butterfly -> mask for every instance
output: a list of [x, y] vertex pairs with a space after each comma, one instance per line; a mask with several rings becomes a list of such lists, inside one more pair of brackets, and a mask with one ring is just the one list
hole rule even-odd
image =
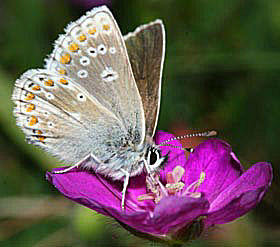
[[130, 177], [135, 176], [144, 171], [150, 173], [160, 168], [168, 156], [162, 156], [159, 147], [153, 143], [153, 139], [158, 119], [161, 89], [161, 81], [165, 52], [165, 31], [161, 20], [157, 20], [148, 24], [140, 26], [133, 32], [123, 37], [115, 20], [109, 9], [105, 6], [92, 9], [76, 21], [69, 24], [65, 29], [65, 33], [56, 40], [53, 52], [46, 60], [45, 68], [29, 70], [16, 80], [12, 98], [15, 103], [14, 114], [18, 125], [24, 132], [29, 143], [39, 146], [48, 152], [71, 166], [61, 172], [67, 172], [76, 167], [93, 170], [114, 180], [123, 180], [122, 206], [124, 209], [126, 191]]

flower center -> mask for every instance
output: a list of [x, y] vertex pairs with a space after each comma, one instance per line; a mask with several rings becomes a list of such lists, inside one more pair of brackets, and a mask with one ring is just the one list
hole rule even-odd
[[201, 193], [196, 191], [204, 181], [206, 176], [205, 172], [201, 171], [199, 179], [190, 184], [186, 189], [185, 184], [181, 181], [183, 176], [185, 173], [185, 169], [181, 166], [176, 166], [172, 172], [167, 172], [167, 182], [165, 186], [161, 183], [159, 179], [160, 179], [159, 174], [154, 175], [150, 173], [146, 178], [146, 185], [148, 193], [141, 195], [137, 198], [139, 201], [148, 200], [153, 200], [157, 203], [164, 197], [169, 195], [188, 196], [195, 198], [201, 197]]

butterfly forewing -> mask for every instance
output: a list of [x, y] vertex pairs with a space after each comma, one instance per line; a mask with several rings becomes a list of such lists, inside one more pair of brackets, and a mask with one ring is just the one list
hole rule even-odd
[[149, 24], [138, 27], [134, 32], [128, 34], [124, 37], [130, 61], [139, 92], [141, 96], [145, 114], [146, 130], [146, 135], [152, 137], [155, 131], [158, 118], [159, 109], [160, 105], [161, 83], [163, 64], [165, 52], [165, 32], [163, 24], [159, 19]]
[[54, 71], [66, 75], [84, 88], [97, 99], [100, 104], [110, 111], [122, 122], [125, 127], [127, 132], [124, 136], [128, 135], [132, 143], [139, 144], [143, 142], [145, 133], [144, 113], [140, 96], [133, 76], [126, 49], [121, 33], [110, 11], [105, 7], [94, 9], [78, 20], [70, 24], [66, 29], [66, 34], [61, 36], [56, 42], [54, 51], [47, 60], [46, 69]]

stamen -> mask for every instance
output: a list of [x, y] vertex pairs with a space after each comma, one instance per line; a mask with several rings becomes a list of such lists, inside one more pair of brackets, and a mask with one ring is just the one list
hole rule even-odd
[[196, 191], [204, 181], [206, 176], [206, 172], [202, 171], [198, 180], [197, 180], [192, 183], [184, 190], [185, 184], [181, 181], [185, 173], [185, 169], [181, 166], [176, 166], [172, 171], [167, 173], [166, 177], [167, 183], [165, 186], [160, 182], [160, 178], [159, 174], [148, 174], [146, 178], [146, 185], [148, 193], [138, 196], [137, 200], [141, 201], [146, 200], [154, 200], [155, 203], [157, 203], [163, 198], [170, 195], [189, 196], [195, 198], [201, 198], [202, 193]]
[[196, 184], [196, 188], [197, 188], [204, 182], [206, 174], [204, 174], [206, 173], [202, 171], [200, 174], [200, 177], [197, 186]]
[[155, 198], [154, 194], [152, 193], [147, 193], [149, 194], [144, 194], [137, 197], [138, 202], [139, 201], [150, 200], [154, 200]]
[[185, 185], [181, 180], [185, 172], [185, 170], [184, 168], [180, 166], [176, 166], [173, 170], [173, 171], [168, 173], [167, 176], [167, 182], [166, 186], [165, 186], [169, 194], [175, 194], [183, 189]]
[[171, 184], [166, 184], [166, 189], [167, 189], [169, 194], [175, 194], [183, 189], [185, 185], [183, 182], [179, 182]]
[[[201, 196], [201, 193], [194, 191], [197, 190], [200, 186], [200, 185], [204, 182], [206, 174], [202, 171], [200, 174], [200, 178], [199, 179], [195, 181], [187, 187], [187, 189], [183, 192], [182, 196], [189, 195], [196, 198]], [[191, 193], [190, 190], [193, 190]]]
[[175, 179], [175, 183], [179, 182], [179, 180], [180, 182], [185, 172], [185, 169], [181, 166], [177, 166], [173, 169], [172, 173]]
[[201, 197], [201, 193], [199, 192], [194, 192], [189, 195], [193, 198], [200, 198]]
[[164, 196], [168, 196], [168, 192], [165, 187], [166, 186], [162, 186], [164, 185], [158, 180], [158, 183], [160, 187], [161, 191]]
[[168, 172], [167, 175], [167, 184], [171, 184], [175, 183], [175, 179], [172, 172]]

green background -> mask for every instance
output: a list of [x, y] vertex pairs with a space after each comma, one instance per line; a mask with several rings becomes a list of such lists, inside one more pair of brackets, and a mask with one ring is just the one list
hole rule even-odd
[[[229, 1], [209, 0], [159, 0], [143, 1], [139, 0], [127, 1], [116, 0], [111, 3], [110, 7], [124, 35], [138, 26], [160, 17], [165, 24], [167, 40], [162, 93], [162, 103], [158, 128], [176, 134], [181, 134], [187, 131], [201, 131], [213, 128], [218, 131], [219, 137], [229, 142], [235, 152], [246, 168], [259, 161], [270, 161], [274, 168], [274, 180], [271, 188], [260, 205], [247, 215], [229, 224], [219, 226], [204, 234], [200, 239], [189, 244], [189, 246], [280, 246], [280, 195], [279, 182], [280, 92], [280, 0], [233, 0]], [[52, 51], [54, 41], [68, 23], [82, 16], [90, 5], [85, 5], [81, 2], [91, 2], [92, 6], [98, 1], [13, 0], [7, 1], [0, 0], [0, 160], [0, 247], [21, 246], [25, 247], [66, 246], [84, 247], [95, 246], [151, 246], [148, 242], [134, 237], [121, 228], [114, 221], [99, 215], [62, 197], [44, 178], [45, 171], [62, 164], [37, 148], [25, 143], [24, 136], [15, 124], [15, 120], [12, 116], [12, 103], [10, 99], [14, 82], [26, 69], [43, 67], [43, 58]], [[195, 141], [185, 144], [194, 146]]]

